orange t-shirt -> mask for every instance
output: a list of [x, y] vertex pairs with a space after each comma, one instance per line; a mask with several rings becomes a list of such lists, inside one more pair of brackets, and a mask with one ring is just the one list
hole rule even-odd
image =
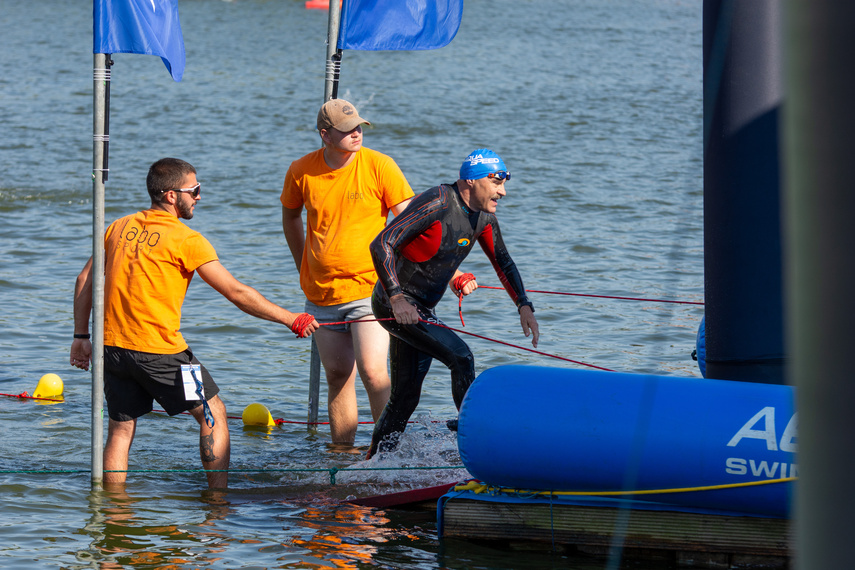
[[397, 164], [390, 157], [362, 146], [348, 166], [334, 170], [329, 168], [323, 158], [323, 148], [293, 162], [287, 172], [280, 200], [284, 207], [294, 209], [305, 206], [307, 213], [306, 239], [300, 272], [300, 284], [307, 298], [313, 303], [323, 306], [345, 303], [369, 297], [377, 279], [368, 245], [385, 226], [391, 208], [413, 196], [413, 191]]
[[197, 267], [218, 258], [213, 246], [198, 232], [187, 227], [174, 214], [150, 209], [121, 218], [110, 225], [105, 234], [105, 308], [104, 341], [106, 345], [144, 352], [160, 354], [176, 354], [186, 349], [187, 345], [179, 331], [182, 305], [188, 287]]

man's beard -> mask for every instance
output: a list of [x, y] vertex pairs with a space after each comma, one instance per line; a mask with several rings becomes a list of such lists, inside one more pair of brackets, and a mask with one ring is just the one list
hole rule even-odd
[[180, 218], [189, 220], [193, 218], [193, 213], [192, 208], [195, 202], [189, 202], [185, 201], [182, 196], [176, 203], [176, 205]]

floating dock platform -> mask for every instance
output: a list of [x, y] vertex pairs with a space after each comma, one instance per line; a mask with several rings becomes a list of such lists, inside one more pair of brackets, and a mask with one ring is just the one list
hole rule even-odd
[[457, 443], [463, 464], [477, 481], [451, 489], [437, 502], [439, 537], [498, 540], [520, 547], [571, 549], [601, 555], [619, 547], [625, 557], [663, 558], [679, 565], [715, 568], [788, 568], [794, 550], [789, 508], [798, 471], [796, 456], [798, 423], [792, 387], [753, 383], [526, 366], [501, 366], [484, 371], [471, 386], [460, 409]]
[[499, 541], [515, 549], [574, 551], [602, 557], [607, 556], [612, 546], [622, 548], [624, 558], [666, 561], [671, 564], [701, 568], [753, 568], [788, 569], [793, 552], [793, 532], [789, 520], [718, 512], [696, 512], [671, 506], [622, 499], [553, 497], [452, 490], [437, 503], [438, 531], [441, 538]]

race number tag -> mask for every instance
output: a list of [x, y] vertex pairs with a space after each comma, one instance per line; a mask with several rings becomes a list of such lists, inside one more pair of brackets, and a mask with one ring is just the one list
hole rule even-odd
[[201, 380], [201, 365], [181, 365], [182, 376], [185, 396], [185, 400], [192, 401], [204, 400], [204, 389]]

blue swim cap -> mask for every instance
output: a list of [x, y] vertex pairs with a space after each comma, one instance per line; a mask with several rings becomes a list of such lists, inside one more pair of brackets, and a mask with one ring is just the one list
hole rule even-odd
[[499, 155], [487, 148], [474, 150], [464, 161], [460, 169], [460, 179], [469, 180], [476, 180], [486, 177], [489, 173], [503, 171], [507, 171], [505, 164]]

